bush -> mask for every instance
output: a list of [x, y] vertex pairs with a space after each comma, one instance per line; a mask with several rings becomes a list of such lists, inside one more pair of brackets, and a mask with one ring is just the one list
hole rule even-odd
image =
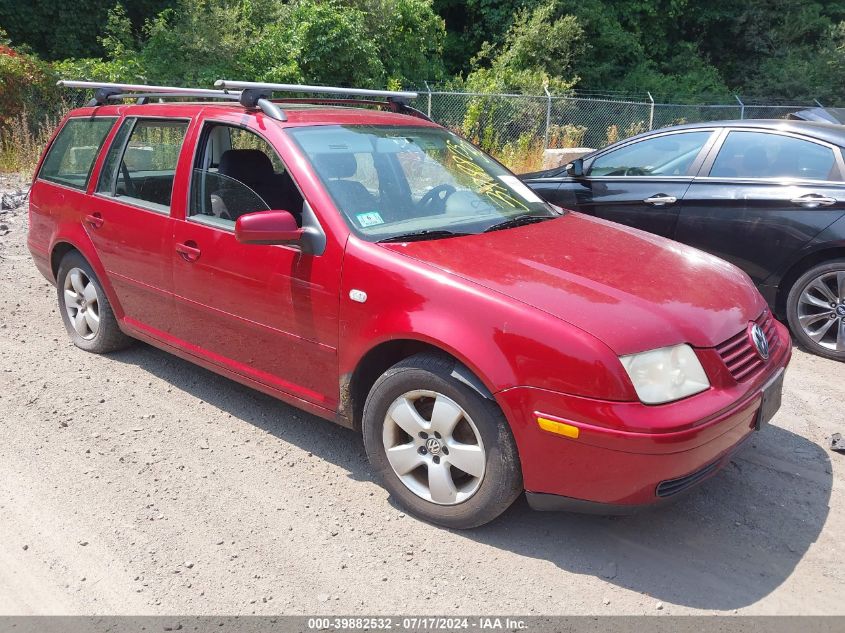
[[39, 120], [33, 120], [28, 111], [24, 108], [15, 116], [8, 120], [0, 130], [0, 172], [14, 172], [23, 173], [28, 176], [32, 174], [44, 149], [59, 123], [69, 109], [63, 103], [53, 115], [46, 114]]
[[21, 113], [26, 104], [31, 113], [37, 116], [50, 109], [51, 105], [58, 97], [58, 90], [55, 85], [56, 78], [50, 67], [32, 56], [21, 54], [6, 46], [0, 45], [0, 126], [7, 124]]

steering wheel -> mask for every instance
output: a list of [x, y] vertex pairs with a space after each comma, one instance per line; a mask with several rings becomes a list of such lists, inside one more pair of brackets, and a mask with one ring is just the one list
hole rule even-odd
[[434, 187], [425, 194], [418, 203], [418, 207], [423, 211], [427, 211], [431, 210], [436, 213], [442, 213], [445, 209], [445, 203], [448, 197], [455, 193], [456, 188], [449, 184], [442, 184]]
[[624, 173], [625, 176], [643, 176], [647, 175], [646, 171], [639, 167], [632, 167], [626, 169]]

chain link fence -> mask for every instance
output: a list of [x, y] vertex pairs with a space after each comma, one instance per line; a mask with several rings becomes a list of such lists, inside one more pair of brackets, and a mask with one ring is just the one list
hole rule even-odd
[[541, 167], [543, 150], [550, 148], [585, 147], [600, 148], [618, 140], [649, 130], [679, 124], [733, 119], [782, 118], [788, 114], [802, 109], [818, 107], [818, 103], [781, 105], [744, 103], [738, 98], [731, 104], [684, 104], [658, 103], [651, 100], [634, 100], [572, 96], [464, 93], [436, 91], [422, 91], [412, 105], [426, 114], [436, 122], [468, 138], [515, 170], [530, 171]]

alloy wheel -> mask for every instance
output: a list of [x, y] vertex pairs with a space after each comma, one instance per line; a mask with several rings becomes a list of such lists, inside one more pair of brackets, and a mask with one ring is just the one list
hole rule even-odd
[[76, 267], [67, 272], [64, 281], [64, 307], [74, 329], [79, 336], [86, 340], [91, 340], [96, 336], [100, 326], [99, 303], [97, 289], [93, 282], [81, 268]]
[[415, 390], [401, 395], [389, 407], [384, 422], [382, 439], [386, 457], [396, 475], [407, 488], [423, 499], [439, 505], [454, 505], [466, 501], [479, 489], [485, 473], [486, 455], [479, 431], [465, 410], [449, 397], [433, 391]]
[[817, 344], [829, 350], [837, 352], [845, 351], [845, 271], [834, 271], [822, 274], [809, 282], [801, 293], [798, 302], [798, 321], [804, 333]]

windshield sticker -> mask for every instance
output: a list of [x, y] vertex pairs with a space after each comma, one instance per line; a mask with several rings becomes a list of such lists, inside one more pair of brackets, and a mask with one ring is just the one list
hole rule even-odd
[[357, 214], [356, 219], [359, 225], [364, 228], [384, 224], [384, 221], [379, 212], [375, 211]]
[[538, 196], [527, 186], [515, 176], [509, 175], [500, 175], [498, 178], [513, 190], [529, 202], [542, 202], [542, 199]]

